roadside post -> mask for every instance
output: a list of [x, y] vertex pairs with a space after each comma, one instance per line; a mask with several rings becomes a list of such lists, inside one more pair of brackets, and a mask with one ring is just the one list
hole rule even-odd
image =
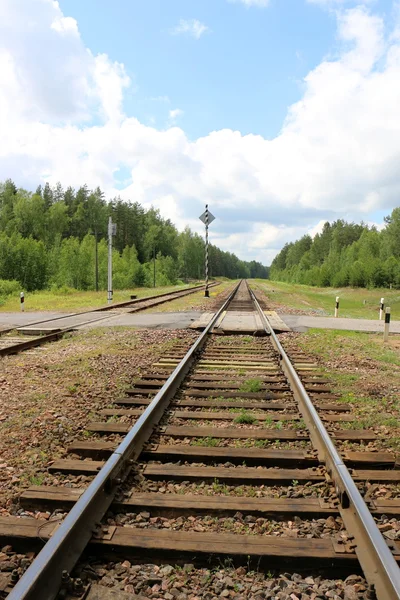
[[385, 314], [384, 333], [384, 342], [387, 342], [389, 337], [390, 321], [391, 311], [390, 307], [387, 307], [385, 310]]
[[112, 217], [109, 217], [108, 230], [108, 304], [111, 304], [113, 299], [112, 273], [112, 236], [116, 234], [116, 225], [112, 221]]
[[215, 218], [212, 214], [208, 209], [208, 203], [205, 208], [207, 210], [198, 218], [205, 224], [205, 291], [204, 296], [209, 298], [209, 291], [208, 287], [209, 283], [209, 261], [208, 238], [208, 228], [209, 226]]
[[382, 297], [380, 301], [380, 305], [379, 320], [382, 320], [384, 313], [384, 298]]
[[20, 295], [20, 301], [21, 311], [24, 312], [24, 292], [21, 292]]
[[336, 319], [338, 317], [339, 305], [339, 296], [336, 297], [335, 310], [335, 315], [334, 315]]

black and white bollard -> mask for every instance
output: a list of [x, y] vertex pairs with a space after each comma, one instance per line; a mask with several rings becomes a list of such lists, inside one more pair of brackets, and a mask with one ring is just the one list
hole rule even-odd
[[21, 292], [20, 295], [20, 301], [21, 311], [24, 312], [24, 292]]
[[384, 333], [384, 342], [387, 342], [389, 337], [390, 321], [390, 315], [391, 311], [390, 307], [387, 307], [385, 310], [385, 314]]
[[380, 307], [379, 316], [379, 320], [382, 320], [384, 313], [384, 298], [382, 297], [380, 301]]
[[339, 297], [336, 297], [335, 311], [335, 315], [334, 315], [336, 319], [338, 317], [339, 305]]

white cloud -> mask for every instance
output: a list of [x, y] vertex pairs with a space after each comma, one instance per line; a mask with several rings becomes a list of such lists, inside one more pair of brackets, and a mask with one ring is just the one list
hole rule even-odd
[[196, 19], [180, 19], [179, 24], [170, 32], [174, 35], [185, 34], [195, 38], [199, 40], [202, 35], [211, 30], [205, 24], [200, 21]]
[[169, 122], [172, 124], [174, 124], [179, 117], [183, 115], [183, 110], [182, 110], [178, 108], [169, 111]]
[[240, 3], [248, 7], [254, 6], [259, 7], [266, 7], [270, 4], [270, 0], [228, 0], [229, 2], [234, 3]]
[[[392, 208], [400, 199], [400, 37], [385, 34], [382, 20], [361, 8], [347, 10], [338, 14], [338, 38], [342, 46], [337, 59], [323, 61], [305, 77], [303, 98], [291, 107], [279, 135], [271, 140], [226, 129], [213, 132], [192, 141], [177, 125], [160, 131], [123, 113], [123, 95], [129, 81], [123, 65], [112, 61], [106, 54], [95, 56], [84, 46], [75, 21], [67, 19], [53, 0], [15, 0], [7, 3], [0, 1], [0, 181], [10, 176], [18, 184], [32, 189], [47, 180], [54, 184], [102, 186], [108, 196], [119, 194], [149, 206], [153, 204], [181, 227], [188, 224], [202, 233], [202, 226], [198, 218], [207, 202], [217, 218], [210, 228], [211, 241], [246, 258], [255, 258], [268, 262], [283, 244], [308, 232], [316, 233], [320, 221], [343, 217], [370, 220], [369, 212]], [[130, 175], [123, 191], [115, 188], [118, 169]], [[170, 118], [179, 118], [179, 109], [172, 109]]]

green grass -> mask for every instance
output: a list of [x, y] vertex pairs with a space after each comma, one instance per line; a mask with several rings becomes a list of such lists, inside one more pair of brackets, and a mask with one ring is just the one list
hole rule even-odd
[[242, 409], [238, 415], [234, 420], [233, 422], [239, 424], [252, 424], [256, 422], [257, 420], [254, 415], [244, 409]]
[[[107, 291], [80, 291], [72, 290], [67, 292], [63, 291], [48, 291], [44, 290], [35, 292], [25, 292], [25, 311], [40, 311], [77, 310], [91, 308], [97, 308], [107, 304]], [[137, 288], [129, 290], [119, 290], [114, 292], [113, 302], [116, 303], [130, 300], [130, 295], [136, 295], [140, 298], [161, 294], [193, 286], [193, 284], [188, 285], [170, 286], [151, 288]], [[10, 295], [0, 307], [0, 312], [15, 312], [20, 311], [20, 301], [19, 296], [14, 297]]]
[[400, 362], [399, 341], [395, 336], [385, 345], [381, 335], [369, 333], [334, 330], [323, 331], [311, 329], [297, 338], [297, 346], [308, 354], [320, 357], [326, 365], [321, 371], [332, 383], [331, 390], [340, 394], [338, 401], [351, 405], [352, 421], [341, 423], [341, 428], [351, 430], [364, 430], [377, 427], [378, 439], [375, 443], [379, 449], [385, 448], [400, 451], [400, 402], [398, 396], [398, 387]]
[[[316, 355], [329, 359], [335, 354], [339, 356], [342, 353], [347, 351], [365, 358], [375, 359], [383, 365], [395, 365], [400, 366], [400, 356], [398, 351], [382, 343], [382, 336], [374, 333], [367, 333], [351, 331], [333, 330], [320, 330], [311, 328], [304, 335], [305, 343], [299, 342], [302, 347], [307, 351], [311, 351]], [[342, 373], [340, 377], [344, 383], [356, 382], [359, 378], [359, 374], [349, 373]]]
[[355, 288], [321, 288], [282, 282], [259, 280], [250, 280], [249, 283], [255, 288], [263, 291], [274, 303], [281, 304], [288, 307], [307, 310], [315, 314], [315, 310], [323, 316], [333, 316], [334, 314], [336, 296], [340, 296], [339, 317], [349, 317], [371, 319], [378, 319], [380, 298], [385, 297], [385, 306], [391, 306], [392, 319], [400, 319], [400, 290], [393, 290], [382, 288], [373, 289]]
[[248, 379], [243, 382], [240, 387], [239, 390], [240, 391], [248, 393], [255, 393], [260, 391], [261, 390], [262, 382], [260, 379]]
[[219, 444], [219, 440], [215, 438], [209, 437], [205, 437], [203, 438], [196, 438], [192, 440], [191, 444], [192, 446], [209, 447], [217, 447]]

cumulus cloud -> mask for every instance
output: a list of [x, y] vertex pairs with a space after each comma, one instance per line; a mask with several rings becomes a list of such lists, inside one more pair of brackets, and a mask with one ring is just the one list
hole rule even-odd
[[[371, 212], [395, 206], [400, 196], [400, 37], [389, 31], [386, 37], [383, 20], [361, 7], [340, 11], [337, 16], [337, 32], [341, 47], [337, 58], [323, 61], [305, 77], [303, 98], [291, 106], [279, 135], [269, 140], [259, 135], [245, 135], [229, 129], [215, 131], [191, 141], [183, 130], [174, 124], [161, 131], [123, 112], [124, 91], [130, 83], [123, 65], [103, 54], [94, 56], [81, 39], [77, 22], [63, 15], [57, 3], [50, 0], [0, 0], [0, 181], [10, 176], [19, 184], [32, 189], [46, 180], [53, 184], [101, 186], [108, 196], [117, 195], [157, 207], [181, 227], [187, 224], [201, 232], [202, 226], [198, 218], [207, 202], [217, 218], [210, 228], [211, 241], [246, 258], [256, 258], [267, 263], [285, 242], [317, 229], [320, 221], [344, 217], [369, 220]], [[117, 172], [124, 172], [125, 188], [117, 189]], [[179, 115], [174, 108], [169, 116], [176, 119]]]
[[183, 110], [182, 110], [178, 108], [177, 109], [173, 109], [169, 111], [169, 120], [171, 124], [176, 122], [176, 121], [179, 117], [183, 115]]
[[174, 35], [185, 34], [198, 39], [206, 32], [210, 31], [208, 27], [200, 21], [196, 19], [181, 19], [176, 27], [172, 29], [171, 33]]

